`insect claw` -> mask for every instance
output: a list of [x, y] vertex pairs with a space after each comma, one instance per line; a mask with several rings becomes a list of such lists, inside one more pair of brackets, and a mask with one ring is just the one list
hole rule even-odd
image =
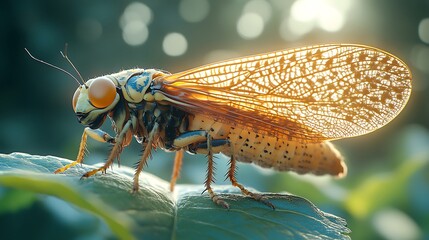
[[229, 204], [224, 201], [224, 200], [219, 199], [219, 200], [215, 202], [218, 206], [219, 205], [228, 210], [230, 209]]
[[269, 207], [273, 208], [272, 209], [272, 210], [276, 210], [275, 205], [273, 204], [269, 201], [265, 199], [260, 199], [262, 200], [258, 200], [260, 201]]
[[211, 196], [213, 202], [218, 205], [222, 206], [224, 208], [229, 210], [230, 209], [229, 204], [217, 195], [213, 195], [215, 196]]
[[132, 193], [132, 194], [136, 194], [139, 190], [139, 185], [135, 186], [133, 186]]
[[82, 177], [80, 179], [91, 177], [91, 176], [96, 174], [98, 172], [102, 172], [100, 173], [106, 174], [106, 169], [103, 165], [103, 167], [100, 167], [100, 168], [89, 171], [82, 175]]
[[273, 209], [271, 210], [275, 210], [275, 205], [270, 202], [267, 197], [264, 196], [260, 194], [251, 193], [250, 196], [251, 197], [255, 200], [260, 202], [266, 205], [271, 208]]

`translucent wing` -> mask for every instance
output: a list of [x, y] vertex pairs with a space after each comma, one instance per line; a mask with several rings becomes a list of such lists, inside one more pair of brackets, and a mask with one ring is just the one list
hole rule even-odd
[[357, 45], [322, 45], [257, 55], [208, 65], [164, 77], [158, 85], [158, 90], [176, 105], [189, 112], [204, 114], [221, 122], [243, 127], [247, 130], [269, 135], [285, 137], [299, 141], [316, 142], [333, 139], [356, 136], [370, 132], [384, 125], [393, 119], [404, 107], [411, 93], [411, 72], [401, 60], [390, 54], [375, 48]]

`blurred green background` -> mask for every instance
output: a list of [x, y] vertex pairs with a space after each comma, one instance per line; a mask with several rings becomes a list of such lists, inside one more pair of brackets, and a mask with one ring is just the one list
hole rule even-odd
[[[238, 178], [243, 184], [265, 192], [289, 192], [308, 198], [323, 210], [333, 213], [346, 219], [352, 231], [351, 236], [357, 239], [370, 238], [397, 239], [429, 239], [429, 121], [429, 92], [428, 88], [429, 62], [429, 1], [369, 0], [242, 0], [118, 1], [107, 0], [101, 1], [18, 0], [3, 2], [0, 11], [0, 64], [1, 82], [0, 153], [23, 152], [42, 155], [53, 155], [72, 159], [76, 156], [83, 127], [76, 120], [71, 105], [71, 98], [77, 86], [76, 82], [65, 74], [31, 60], [23, 48], [28, 48], [35, 56], [73, 72], [60, 53], [68, 42], [68, 54], [82, 75], [86, 79], [134, 67], [163, 69], [174, 73], [218, 60], [275, 50], [327, 43], [356, 43], [374, 46], [395, 54], [408, 64], [413, 74], [413, 93], [404, 111], [392, 122], [374, 133], [356, 138], [334, 141], [345, 157], [349, 167], [349, 175], [341, 181], [325, 177], [299, 176], [288, 173], [279, 173], [245, 164], [239, 164]], [[180, 183], [203, 183], [207, 164], [203, 156], [186, 155]], [[171, 174], [173, 155], [157, 151], [146, 170], [168, 180]], [[95, 163], [106, 159], [110, 147], [90, 140], [88, 163]], [[122, 164], [132, 166], [139, 159], [140, 147], [135, 142], [123, 152]], [[228, 160], [221, 156], [217, 162], [218, 184], [230, 184], [222, 181]], [[102, 129], [112, 132], [107, 120]]]

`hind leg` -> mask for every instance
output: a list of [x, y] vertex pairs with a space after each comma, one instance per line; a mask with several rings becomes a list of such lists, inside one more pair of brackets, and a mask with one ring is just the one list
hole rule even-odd
[[208, 150], [207, 157], [207, 163], [208, 161], [207, 168], [207, 174], [205, 182], [205, 189], [203, 192], [203, 194], [206, 190], [209, 194], [209, 195], [213, 202], [227, 209], [229, 209], [229, 204], [227, 203], [213, 191], [211, 187], [211, 183], [214, 183], [215, 179], [214, 178], [214, 167], [213, 154], [212, 147], [211, 138], [209, 135], [207, 138], [207, 152]]
[[232, 155], [231, 153], [230, 165], [229, 170], [227, 174], [233, 186], [235, 186], [239, 188], [243, 194], [249, 196], [255, 200], [261, 202], [270, 207], [271, 207], [274, 211], [275, 207], [267, 198], [260, 194], [254, 193], [245, 188], [242, 184], [238, 183], [238, 182], [235, 175], [236, 173], [236, 160], [233, 153]]
[[[213, 140], [208, 132], [203, 130], [199, 130], [193, 131], [186, 132], [181, 135], [174, 140], [173, 145], [178, 148], [185, 148], [192, 153], [207, 154], [207, 172], [206, 179], [204, 183], [205, 189], [203, 193], [207, 191], [210, 197], [214, 203], [228, 209], [229, 205], [220, 197], [212, 190], [211, 184], [215, 182], [214, 173], [215, 168], [213, 156], [214, 152], [220, 152], [220, 150], [229, 147], [229, 141], [222, 139], [217, 139]], [[176, 177], [173, 170], [173, 174], [172, 181], [170, 187], [172, 187]], [[179, 156], [180, 160], [181, 158], [180, 154]]]

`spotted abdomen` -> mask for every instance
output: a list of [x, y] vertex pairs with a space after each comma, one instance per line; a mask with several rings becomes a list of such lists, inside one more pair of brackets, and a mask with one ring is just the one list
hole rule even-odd
[[196, 115], [190, 118], [189, 130], [204, 130], [208, 131], [213, 139], [228, 139], [232, 146], [227, 146], [217, 150], [228, 156], [234, 155], [237, 160], [243, 162], [251, 162], [266, 168], [272, 168], [282, 171], [293, 171], [301, 174], [306, 173], [312, 173], [318, 175], [328, 174], [340, 177], [344, 176], [348, 171], [341, 155], [330, 142], [312, 143], [305, 143], [269, 136], [246, 130], [237, 126], [231, 126], [217, 122], [201, 115]]

